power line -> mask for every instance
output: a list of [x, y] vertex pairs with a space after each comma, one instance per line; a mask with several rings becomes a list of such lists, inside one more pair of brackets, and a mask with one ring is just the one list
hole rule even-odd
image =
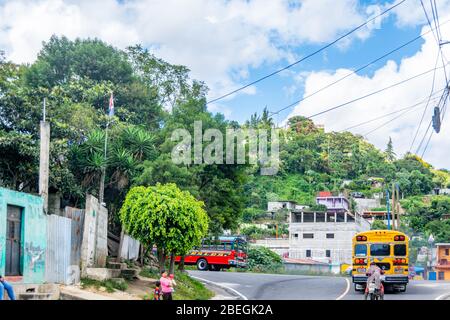
[[[290, 108], [307, 99], [323, 91], [353, 75], [363, 70], [377, 62], [396, 52], [420, 39], [424, 36], [435, 30], [431, 29], [427, 31], [412, 39], [398, 47], [386, 53], [372, 61], [364, 65], [333, 82], [332, 82], [310, 94], [282, 108], [275, 112], [270, 112], [270, 115], [278, 114], [283, 111]], [[442, 25], [444, 25], [450, 22], [450, 19], [445, 21]]]
[[[439, 101], [438, 106], [442, 104], [440, 103], [443, 102], [443, 104], [441, 108], [441, 112], [443, 110], [446, 103], [447, 99], [449, 96], [449, 89], [448, 87], [449, 83], [447, 83], [447, 86], [442, 95]], [[427, 135], [432, 125], [432, 120], [431, 120], [420, 143], [416, 151], [416, 154], [418, 154]], [[428, 144], [430, 142], [427, 142], [427, 146]], [[430, 137], [429, 140], [431, 139]]]
[[211, 100], [205, 104], [209, 104], [225, 98], [231, 95], [249, 87], [266, 79], [282, 72], [300, 63], [321, 52], [335, 44], [341, 40], [367, 25], [378, 18], [394, 9], [404, 3], [407, 0], [403, 0], [392, 6], [376, 16], [370, 19], [358, 26], [333, 41], [313, 52], [307, 55], [301, 59], [294, 62], [285, 67], [275, 71], [252, 82], [238, 88], [228, 93]]
[[[434, 68], [427, 71], [421, 73], [409, 78], [393, 84], [383, 88], [370, 93], [355, 99], [327, 109], [307, 117], [309, 119], [310, 119], [329, 112], [343, 107], [350, 104], [361, 100], [382, 92], [410, 81], [420, 77], [434, 71], [434, 70], [438, 68]], [[437, 69], [442, 68], [441, 66]]]
[[[443, 101], [443, 105], [441, 109], [442, 117], [441, 122], [442, 122], [445, 116], [447, 108], [447, 100], [449, 95], [449, 91], [447, 89], [446, 92], [447, 93], [445, 98]], [[421, 158], [423, 158], [427, 150], [432, 137], [434, 133], [434, 131], [432, 130], [429, 138], [422, 154]]]
[[[426, 106], [424, 110], [415, 134], [409, 149], [409, 152], [411, 152], [413, 146], [416, 140], [422, 124], [427, 110], [432, 96], [433, 94], [435, 84], [436, 70], [435, 70], [433, 74], [433, 79], [430, 93], [428, 101]], [[439, 60], [439, 56], [440, 54], [438, 50], [438, 54], [436, 60], [435, 66], [436, 68]]]
[[[419, 102], [404, 108], [385, 114], [360, 123], [346, 128], [338, 131], [338, 132], [342, 132], [346, 131], [365, 125], [376, 121], [387, 117], [398, 113], [403, 111], [413, 109], [422, 104], [428, 101], [428, 98], [425, 99]], [[434, 95], [435, 95], [440, 92], [444, 90], [443, 89], [434, 93]]]
[[[366, 137], [376, 131], [382, 128], [396, 120], [406, 114], [414, 110], [416, 108], [407, 108], [409, 109], [403, 112], [399, 115], [389, 120], [372, 130], [364, 134], [361, 135], [365, 137]], [[416, 107], [421, 104], [422, 103], [418, 104], [417, 103]]]

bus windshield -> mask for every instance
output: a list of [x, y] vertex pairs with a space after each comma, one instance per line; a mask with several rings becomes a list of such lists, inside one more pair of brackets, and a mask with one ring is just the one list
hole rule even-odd
[[390, 254], [390, 245], [388, 244], [371, 244], [370, 248], [370, 252], [371, 256], [389, 256]]

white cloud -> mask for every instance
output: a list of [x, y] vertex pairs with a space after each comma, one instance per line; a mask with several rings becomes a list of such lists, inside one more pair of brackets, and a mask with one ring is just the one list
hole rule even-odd
[[[309, 116], [383, 88], [434, 68], [438, 51], [436, 41], [430, 33], [424, 37], [425, 42], [417, 53], [410, 57], [403, 58], [399, 64], [393, 61], [389, 61], [375, 72], [372, 77], [354, 75], [324, 91], [300, 103], [289, 116], [300, 115]], [[325, 124], [327, 130], [338, 131], [354, 125], [412, 105], [425, 99], [430, 94], [433, 72], [424, 76], [344, 107], [324, 114], [312, 119], [317, 122]], [[379, 130], [372, 133], [366, 138], [384, 151], [390, 135], [393, 140], [394, 146], [398, 155], [404, 155], [409, 149], [425, 105], [423, 104]], [[443, 167], [450, 168], [450, 120], [444, 119], [441, 134], [434, 134], [424, 158], [438, 168]], [[325, 71], [311, 73], [305, 81], [305, 96], [310, 94], [348, 74], [351, 70], [340, 69], [333, 72]], [[426, 129], [431, 120], [433, 109], [437, 104], [431, 104], [428, 109], [416, 142], [412, 150], [414, 152]], [[393, 116], [350, 130], [355, 133], [364, 134], [398, 115]], [[443, 69], [437, 69], [435, 90], [444, 89], [445, 81]], [[448, 39], [450, 35], [450, 25], [445, 25], [442, 29], [443, 38]], [[445, 57], [450, 57], [450, 46], [444, 47]], [[422, 32], [430, 30], [426, 26]]]
[[[65, 35], [72, 39], [78, 37], [97, 37], [121, 48], [138, 43], [142, 43], [153, 50], [156, 54], [172, 63], [187, 65], [192, 70], [193, 76], [206, 82], [211, 89], [210, 98], [217, 97], [245, 82], [249, 75], [249, 69], [278, 63], [284, 60], [293, 61], [294, 55], [290, 49], [303, 43], [321, 43], [332, 40], [338, 35], [358, 25], [374, 12], [373, 6], [366, 8], [360, 5], [358, 0], [304, 0], [300, 1], [288, 0], [215, 0], [130, 0], [120, 3], [115, 0], [94, 1], [90, 0], [7, 0], [0, 3], [0, 47], [5, 49], [9, 58], [17, 62], [32, 62], [41, 48], [41, 42], [49, 39], [52, 34]], [[357, 33], [355, 37], [365, 39], [371, 31], [366, 29]]]

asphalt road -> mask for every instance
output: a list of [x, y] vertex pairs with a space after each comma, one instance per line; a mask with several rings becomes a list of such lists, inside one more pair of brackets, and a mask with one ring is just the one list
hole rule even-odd
[[[244, 298], [251, 300], [363, 300], [363, 293], [355, 292], [350, 278], [346, 277], [325, 277], [293, 275], [261, 274], [229, 272], [195, 271], [188, 271], [191, 275], [208, 281], [229, 289], [228, 292], [234, 292]], [[443, 298], [446, 294], [450, 294], [450, 283], [446, 282], [435, 282], [414, 280], [410, 282], [405, 293], [385, 293], [385, 300], [434, 300], [438, 298]]]

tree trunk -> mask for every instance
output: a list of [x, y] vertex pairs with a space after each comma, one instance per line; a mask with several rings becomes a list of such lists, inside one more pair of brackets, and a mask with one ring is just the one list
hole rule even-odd
[[174, 272], [175, 258], [174, 253], [171, 253], [170, 260], [169, 274], [173, 274]]
[[159, 266], [160, 272], [162, 272], [165, 268], [165, 256], [164, 249], [162, 249], [158, 248], [157, 250]]
[[116, 262], [121, 262], [121, 253], [123, 244], [124, 232], [122, 227], [121, 232], [119, 243], [117, 258]]
[[140, 263], [141, 267], [144, 267], [144, 248], [142, 244], [140, 246]]
[[182, 256], [181, 257], [181, 258], [178, 268], [179, 271], [184, 272], [184, 265], [185, 259], [185, 255], [184, 255]]

